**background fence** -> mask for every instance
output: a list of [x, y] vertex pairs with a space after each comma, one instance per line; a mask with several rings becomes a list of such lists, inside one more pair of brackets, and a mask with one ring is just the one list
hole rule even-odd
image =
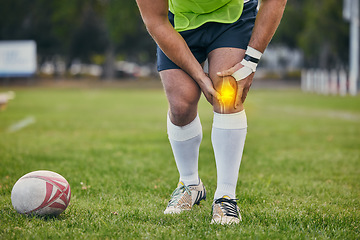
[[349, 82], [349, 76], [345, 70], [332, 70], [330, 71], [322, 69], [308, 69], [302, 70], [301, 77], [301, 87], [302, 91], [307, 92], [313, 92], [328, 95], [328, 94], [344, 96], [348, 94], [356, 95], [357, 91], [357, 86], [352, 86]]

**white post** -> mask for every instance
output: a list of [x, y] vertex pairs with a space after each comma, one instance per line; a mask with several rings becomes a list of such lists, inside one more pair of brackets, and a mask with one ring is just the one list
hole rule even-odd
[[359, 24], [359, 0], [344, 0], [343, 15], [346, 20], [350, 21], [350, 46], [349, 51], [350, 55], [349, 64], [350, 71], [349, 76], [349, 91], [351, 95], [356, 95], [358, 90], [357, 81], [358, 83], [359, 73]]
[[322, 93], [326, 95], [330, 94], [329, 93], [329, 75], [327, 70], [323, 70], [322, 73]]
[[312, 92], [315, 92], [316, 94], [317, 90], [317, 69], [313, 69], [312, 72], [312, 80], [311, 84], [312, 88]]
[[345, 96], [347, 93], [347, 76], [345, 71], [343, 70], [342, 69], [339, 73], [339, 93], [341, 96]]
[[338, 91], [338, 74], [336, 70], [332, 70], [330, 74], [330, 93], [333, 95], [337, 95]]
[[315, 72], [315, 92], [317, 93], [321, 93], [322, 88], [321, 86], [322, 84], [321, 85], [322, 76], [321, 78], [322, 72], [320, 69], [317, 69]]
[[322, 70], [319, 70], [319, 92], [320, 94], [324, 94], [325, 84], [325, 77], [324, 70], [320, 69]]
[[302, 69], [301, 72], [301, 89], [303, 92], [307, 92], [308, 91], [306, 83], [307, 83], [307, 71], [304, 69]]
[[307, 91], [312, 92], [314, 88], [313, 87], [314, 76], [312, 68], [311, 70], [310, 68], [307, 72], [306, 78], [307, 78], [306, 84], [307, 86]]

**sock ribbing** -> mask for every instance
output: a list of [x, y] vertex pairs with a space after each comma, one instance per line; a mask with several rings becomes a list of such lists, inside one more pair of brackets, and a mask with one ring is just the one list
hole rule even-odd
[[247, 123], [245, 111], [233, 114], [222, 114], [214, 113], [214, 118], [212, 132], [212, 142], [215, 156], [217, 171], [217, 187], [214, 198], [217, 199], [227, 195], [231, 198], [235, 198], [236, 187], [241, 160], [247, 131]]
[[186, 185], [197, 185], [199, 181], [198, 170], [198, 165], [199, 149], [202, 138], [202, 128], [199, 116], [197, 116], [192, 122], [187, 125], [181, 127], [174, 125], [171, 121], [169, 115], [167, 118], [167, 125], [168, 135], [177, 167], [180, 176], [180, 180]]
[[247, 128], [247, 120], [245, 110], [241, 111], [237, 113], [227, 114], [221, 114], [214, 112], [213, 125], [213, 127], [221, 129], [238, 129]]
[[169, 114], [167, 116], [167, 131], [169, 139], [175, 140], [178, 141], [184, 141], [192, 138], [199, 135], [202, 135], [202, 128], [199, 116], [197, 115], [193, 121], [188, 124], [184, 126], [177, 126], [175, 125], [171, 122]]

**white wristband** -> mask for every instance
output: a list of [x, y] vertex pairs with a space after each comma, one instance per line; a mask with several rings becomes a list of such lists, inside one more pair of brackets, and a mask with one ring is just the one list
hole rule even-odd
[[245, 54], [250, 56], [259, 60], [261, 58], [262, 54], [261, 52], [249, 46], [248, 46]]
[[263, 54], [259, 51], [249, 46], [248, 45], [246, 52], [245, 51], [245, 56], [241, 63], [244, 66], [232, 74], [236, 81], [239, 81], [244, 79], [250, 75], [252, 73], [256, 71], [256, 68], [260, 59], [262, 55]]

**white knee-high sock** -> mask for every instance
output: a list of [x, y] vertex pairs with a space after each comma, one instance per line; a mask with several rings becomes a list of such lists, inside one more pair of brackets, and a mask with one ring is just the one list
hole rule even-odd
[[247, 130], [247, 121], [245, 112], [244, 110], [240, 112], [232, 114], [219, 114], [214, 112], [214, 115], [212, 131], [212, 136], [211, 136], [215, 157], [217, 169], [217, 188], [215, 194], [214, 199], [222, 198], [225, 194], [231, 198], [236, 198], [235, 193], [239, 170], [246, 136]]
[[202, 138], [202, 128], [199, 116], [197, 115], [193, 121], [187, 125], [183, 126], [177, 126], [172, 123], [168, 114], [167, 121], [167, 128], [169, 140], [171, 145], [176, 163], [180, 176], [180, 180], [186, 185], [197, 185], [199, 182], [198, 169], [198, 165], [199, 149]]

